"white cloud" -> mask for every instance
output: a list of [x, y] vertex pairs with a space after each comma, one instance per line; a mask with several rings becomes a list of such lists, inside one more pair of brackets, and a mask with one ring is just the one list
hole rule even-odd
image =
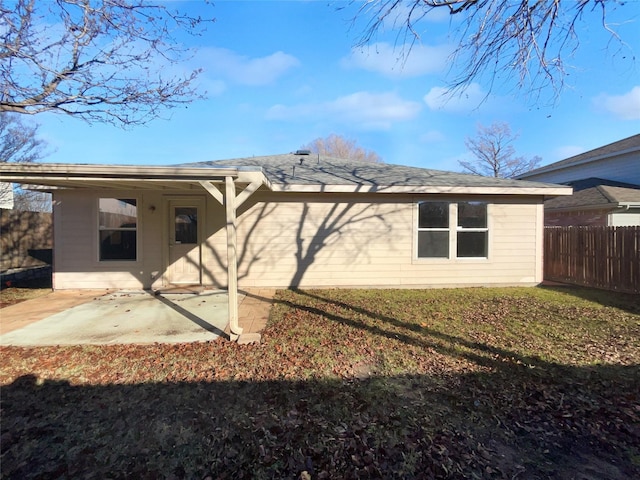
[[240, 84], [253, 86], [266, 85], [272, 83], [291, 69], [299, 65], [299, 60], [295, 57], [280, 51], [264, 57], [251, 58], [223, 48], [210, 47], [199, 50], [197, 55], [200, 64], [205, 65], [205, 75], [215, 77], [222, 77]]
[[352, 94], [340, 97], [332, 101], [312, 104], [302, 104], [293, 106], [275, 105], [268, 110], [266, 117], [271, 120], [288, 120], [297, 121], [301, 118], [306, 117], [317, 119], [327, 119], [333, 121], [357, 126], [361, 128], [376, 130], [385, 130], [390, 128], [393, 122], [406, 121], [415, 118], [421, 109], [421, 105], [416, 102], [405, 100], [393, 92], [381, 93], [357, 92]]
[[434, 46], [418, 45], [411, 46], [407, 44], [395, 47], [390, 44], [382, 42], [373, 44], [365, 48], [356, 48], [352, 49], [351, 55], [342, 59], [341, 64], [347, 68], [358, 68], [379, 73], [390, 77], [412, 77], [441, 72], [447, 67], [447, 60], [453, 49], [447, 45]]
[[622, 95], [618, 95], [600, 94], [592, 100], [596, 107], [611, 113], [620, 119], [625, 120], [640, 120], [640, 86], [635, 86], [628, 92]]
[[450, 113], [467, 113], [477, 108], [488, 100], [489, 95], [482, 88], [478, 83], [471, 83], [468, 87], [458, 93], [452, 93], [449, 89], [442, 87], [434, 87], [423, 97], [424, 101], [431, 110], [443, 111]]

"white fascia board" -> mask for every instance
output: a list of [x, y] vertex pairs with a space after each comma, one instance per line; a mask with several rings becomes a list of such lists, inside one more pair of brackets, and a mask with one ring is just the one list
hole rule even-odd
[[231, 176], [235, 178], [239, 173], [238, 169], [225, 167], [221, 168], [189, 168], [181, 167], [114, 165], [60, 164], [17, 164], [5, 163], [0, 165], [0, 173], [3, 178], [16, 176], [57, 177], [97, 177], [105, 179], [118, 178], [146, 179], [150, 177], [195, 177], [199, 178]]
[[226, 167], [196, 168], [152, 166], [94, 165], [60, 164], [0, 164], [0, 177], [3, 181], [61, 188], [77, 185], [78, 182], [85, 182], [98, 181], [120, 189], [123, 185], [135, 187], [136, 182], [152, 185], [156, 183], [190, 183], [202, 180], [206, 181], [223, 183], [226, 177], [232, 177], [235, 182], [249, 184], [259, 181], [268, 188], [272, 187], [259, 167], [254, 169], [244, 168], [240, 169]]
[[367, 185], [273, 185], [272, 190], [276, 192], [307, 193], [397, 193], [432, 194], [462, 194], [505, 195], [539, 195], [550, 196], [571, 195], [573, 191], [571, 187], [560, 186], [556, 187], [475, 187], [453, 186], [389, 186]]
[[258, 167], [260, 171], [256, 170], [249, 171], [245, 167], [238, 169], [238, 175], [234, 182], [239, 184], [244, 183], [249, 184], [253, 183], [257, 181], [260, 182], [269, 189], [272, 190], [273, 188], [272, 184], [266, 177], [263, 173], [261, 168]]

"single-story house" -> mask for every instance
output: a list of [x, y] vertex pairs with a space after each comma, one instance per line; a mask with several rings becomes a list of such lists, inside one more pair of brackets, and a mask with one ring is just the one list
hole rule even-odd
[[521, 175], [517, 178], [529, 181], [549, 182], [571, 186], [574, 192], [572, 196], [553, 198], [545, 201], [545, 226], [631, 226], [640, 225], [640, 134], [638, 134], [575, 156], [544, 166]]
[[236, 292], [238, 287], [419, 287], [513, 285], [535, 285], [542, 281], [543, 201], [548, 196], [569, 195], [572, 188], [549, 184], [478, 176], [396, 165], [335, 159], [300, 151], [289, 154], [208, 162], [167, 167], [60, 164], [2, 164], [0, 170], [3, 180], [41, 187], [53, 193], [54, 235], [54, 289], [102, 288], [157, 289], [183, 284], [230, 288], [230, 329], [237, 334]]

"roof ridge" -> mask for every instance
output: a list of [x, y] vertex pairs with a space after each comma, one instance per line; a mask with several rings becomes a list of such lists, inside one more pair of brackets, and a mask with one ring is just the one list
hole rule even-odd
[[[596, 187], [601, 194], [611, 202], [613, 203], [617, 203], [617, 201], [610, 191], [609, 193], [607, 188], [611, 186], [607, 185], [598, 185]], [[625, 187], [620, 187], [623, 188]]]

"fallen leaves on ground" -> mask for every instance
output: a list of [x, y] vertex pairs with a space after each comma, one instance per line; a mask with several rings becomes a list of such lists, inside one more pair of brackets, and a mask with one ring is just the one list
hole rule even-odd
[[633, 297], [581, 289], [462, 289], [458, 290], [328, 290], [279, 292], [261, 344], [243, 346], [224, 341], [170, 345], [124, 345], [24, 348], [1, 348], [2, 422], [2, 478], [326, 478], [632, 478], [640, 475], [640, 306]]

